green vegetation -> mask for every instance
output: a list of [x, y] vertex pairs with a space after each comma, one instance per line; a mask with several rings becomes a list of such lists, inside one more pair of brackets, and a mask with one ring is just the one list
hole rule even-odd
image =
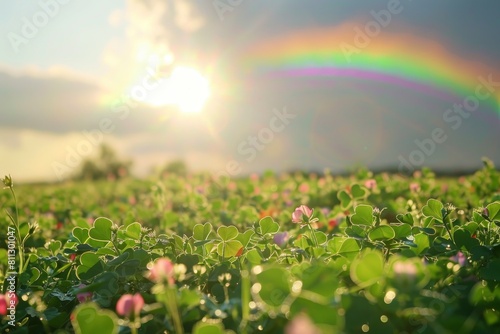
[[[173, 164], [161, 179], [76, 182], [40, 186], [14, 185], [8, 176], [3, 181], [6, 189], [0, 192], [0, 229], [6, 232], [0, 242], [0, 279], [4, 295], [0, 295], [1, 333], [14, 333], [236, 333], [496, 333], [500, 331], [500, 174], [488, 160], [484, 168], [467, 177], [438, 178], [427, 168], [409, 177], [361, 170], [346, 177], [297, 173], [280, 175], [269, 172], [257, 177], [215, 181], [209, 174], [189, 174], [181, 165]], [[11, 301], [16, 305], [14, 322], [9, 318]], [[8, 292], [15, 285], [16, 298]], [[10, 254], [9, 249], [15, 249], [15, 262]]]

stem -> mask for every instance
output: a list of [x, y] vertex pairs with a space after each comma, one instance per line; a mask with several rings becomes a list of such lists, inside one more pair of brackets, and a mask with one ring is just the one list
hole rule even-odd
[[175, 332], [178, 334], [183, 334], [183, 328], [177, 304], [177, 298], [176, 291], [175, 287], [166, 286], [167, 296], [166, 305], [171, 316], [172, 320], [174, 324]]
[[451, 242], [455, 245], [455, 249], [456, 248], [456, 244], [455, 243], [452, 235], [450, 229], [449, 229], [447, 224], [446, 221], [446, 217], [448, 216], [444, 216], [443, 219], [443, 224], [447, 232], [450, 237]]
[[10, 215], [9, 216], [11, 219], [17, 231], [16, 236], [18, 243], [19, 260], [20, 262], [18, 271], [20, 275], [24, 270], [24, 242], [21, 238], [19, 222], [19, 213], [17, 201], [17, 198], [14, 191], [12, 186], [9, 188], [12, 194], [14, 200], [15, 210], [15, 218]]
[[317, 238], [315, 234], [315, 230], [312, 228], [311, 224], [308, 224], [308, 226], [310, 230], [312, 235], [312, 239], [315, 245], [315, 247], [318, 247], [318, 243]]
[[240, 333], [247, 334], [247, 325], [250, 315], [250, 310], [249, 306], [250, 300], [250, 280], [248, 270], [241, 271], [241, 293], [242, 315], [242, 320], [240, 326]]
[[117, 253], [117, 255], [121, 255], [121, 253], [119, 249], [116, 244], [117, 234], [113, 232], [112, 232], [113, 234], [112, 239], [111, 241], [114, 248]]
[[486, 240], [487, 244], [487, 245], [491, 245], [491, 226], [492, 222], [490, 220], [488, 223], [488, 232]]

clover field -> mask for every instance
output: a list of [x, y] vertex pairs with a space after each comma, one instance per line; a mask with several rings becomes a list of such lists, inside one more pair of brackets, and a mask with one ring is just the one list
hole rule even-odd
[[0, 299], [0, 333], [79, 333], [86, 334], [127, 333], [193, 333], [198, 334], [249, 333], [500, 333], [500, 173], [488, 160], [473, 176], [440, 178], [426, 168], [410, 177], [385, 173], [377, 174], [361, 169], [347, 177], [298, 173], [277, 175], [271, 172], [244, 178], [214, 180], [208, 173], [185, 176], [170, 175], [157, 179], [69, 183], [46, 185], [18, 185], [7, 176], [3, 181], [5, 188], [0, 193], [0, 230], [4, 232], [0, 242], [0, 281], [2, 288]]

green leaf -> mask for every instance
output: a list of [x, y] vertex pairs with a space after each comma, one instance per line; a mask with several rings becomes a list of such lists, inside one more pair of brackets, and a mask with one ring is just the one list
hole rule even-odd
[[273, 267], [264, 270], [257, 275], [257, 280], [260, 287], [259, 295], [265, 303], [273, 307], [281, 307], [286, 298], [290, 293], [291, 290], [290, 285], [290, 274], [285, 268], [279, 267]]
[[395, 234], [395, 238], [399, 239], [404, 238], [410, 235], [411, 235], [412, 231], [411, 226], [407, 224], [403, 223], [399, 223], [401, 224], [391, 224], [391, 226], [394, 230]]
[[439, 201], [435, 199], [430, 199], [426, 202], [428, 203], [423, 207], [422, 212], [424, 216], [428, 217], [432, 217], [440, 221], [443, 219], [442, 214], [443, 204]]
[[247, 246], [251, 238], [255, 233], [253, 230], [249, 229], [248, 231], [247, 229], [244, 233], [240, 233], [236, 238], [236, 240], [240, 241], [244, 247], [248, 247]]
[[363, 238], [367, 237], [367, 232], [368, 226], [364, 225], [354, 225], [347, 227], [345, 230], [346, 235], [350, 236], [351, 237], [358, 237]]
[[469, 222], [463, 226], [465, 230], [469, 231], [472, 236], [476, 232], [479, 227], [479, 224], [475, 222]]
[[87, 240], [89, 237], [89, 230], [86, 228], [75, 227], [72, 231], [73, 236], [82, 244], [84, 244]]
[[368, 193], [367, 189], [363, 187], [358, 184], [354, 184], [351, 188], [351, 193], [354, 199], [361, 199], [365, 197]]
[[139, 240], [141, 235], [141, 224], [137, 222], [135, 222], [127, 226], [126, 231], [126, 236], [127, 236], [135, 240]]
[[[322, 303], [317, 299], [310, 299], [306, 298], [301, 295], [293, 301], [290, 307], [290, 313], [293, 318], [306, 310], [308, 315], [312, 322], [318, 325], [321, 324], [322, 328], [321, 332], [313, 329], [309, 331], [303, 327], [296, 326], [300, 329], [296, 332], [291, 330], [291, 333], [338, 333], [334, 326], [338, 326], [341, 318], [338, 314], [337, 308]], [[310, 324], [305, 326], [311, 326]], [[324, 325], [330, 325], [327, 327]]]
[[346, 255], [350, 253], [355, 253], [359, 252], [360, 248], [360, 247], [357, 240], [353, 238], [347, 238], [342, 244], [338, 252], [339, 254]]
[[214, 199], [211, 204], [211, 208], [210, 210], [215, 213], [216, 212], [218, 212], [222, 210], [224, 202], [220, 199]]
[[92, 252], [89, 252], [82, 254], [80, 258], [80, 263], [88, 267], [91, 267], [100, 261], [99, 257], [94, 253]]
[[246, 254], [246, 258], [250, 263], [254, 265], [258, 265], [261, 264], [262, 260], [262, 256], [260, 254], [257, 249], [250, 249]]
[[318, 245], [320, 245], [324, 244], [327, 240], [328, 239], [326, 234], [324, 232], [320, 231], [314, 231]]
[[124, 252], [124, 253], [117, 257], [107, 262], [107, 265], [110, 266], [116, 266], [122, 263], [129, 258], [130, 254], [129, 252]]
[[225, 334], [224, 328], [222, 324], [217, 322], [218, 323], [209, 323], [200, 321], [194, 326], [192, 334]]
[[340, 248], [346, 239], [347, 238], [335, 236], [329, 240], [327, 244], [327, 248], [331, 253], [336, 254], [339, 252]]
[[381, 225], [369, 232], [369, 237], [372, 241], [381, 240], [389, 240], [394, 238], [395, 237], [395, 233], [394, 229], [390, 226], [386, 225]]
[[227, 207], [228, 211], [236, 211], [241, 205], [241, 197], [237, 196], [235, 196], [228, 199], [228, 203]]
[[115, 314], [108, 310], [102, 310], [94, 303], [88, 303], [77, 306], [74, 313], [74, 318], [72, 322], [76, 334], [94, 334], [98, 333], [103, 334], [118, 334], [118, 329], [117, 318]]
[[31, 273], [30, 277], [29, 282], [30, 285], [37, 281], [38, 279], [39, 277], [40, 279], [41, 274], [40, 270], [38, 268], [32, 267], [31, 269]]
[[468, 250], [470, 250], [469, 251], [476, 246], [480, 245], [479, 241], [476, 239], [472, 238], [471, 233], [467, 230], [461, 229], [457, 229], [453, 234], [455, 243], [458, 248], [466, 247], [464, 248]]
[[496, 281], [496, 282], [500, 281], [500, 259], [497, 258], [492, 260], [483, 268], [479, 270], [479, 275], [482, 279], [492, 281]]
[[350, 207], [351, 205], [352, 198], [351, 197], [345, 190], [342, 190], [337, 193], [337, 197], [340, 201], [341, 203], [341, 208], [344, 210]]
[[484, 246], [475, 246], [470, 250], [471, 256], [471, 260], [473, 261], [488, 260], [492, 255], [492, 253], [490, 249]]
[[220, 256], [224, 256], [226, 258], [234, 257], [235, 256], [240, 252], [243, 247], [243, 246], [240, 241], [236, 240], [230, 240], [228, 241], [219, 243], [218, 248], [217, 246], [217, 251]]
[[417, 255], [419, 255], [429, 248], [430, 244], [428, 236], [425, 234], [421, 233], [414, 236], [414, 243], [418, 246], [414, 250]]
[[234, 239], [238, 236], [238, 229], [234, 226], [220, 226], [217, 231], [217, 233], [222, 240], [226, 241]]
[[91, 238], [88, 238], [86, 243], [95, 248], [101, 249], [105, 249], [103, 248], [111, 241], [102, 241]]
[[488, 211], [488, 217], [490, 220], [491, 221], [496, 220], [500, 220], [500, 202], [493, 202], [495, 203], [491, 203], [486, 207]]
[[397, 220], [401, 222], [402, 223], [407, 224], [411, 226], [415, 225], [414, 224], [414, 220], [413, 217], [411, 213], [407, 213], [405, 214], [399, 214], [396, 216]]
[[434, 235], [436, 232], [437, 231], [433, 228], [427, 227], [423, 227], [425, 228], [420, 228], [420, 231], [428, 235]]
[[469, 300], [472, 305], [477, 306], [484, 306], [490, 304], [497, 298], [499, 298], [494, 295], [499, 295], [500, 291], [499, 287], [491, 283], [489, 284], [485, 284], [481, 281], [478, 281], [473, 287], [470, 292], [469, 296]]
[[259, 222], [259, 223], [261, 234], [273, 234], [279, 231], [279, 227], [280, 228], [278, 223], [274, 222], [273, 218], [269, 216], [262, 218]]
[[61, 241], [55, 240], [53, 240], [49, 243], [48, 247], [54, 254], [57, 250], [61, 249], [62, 244]]
[[329, 298], [334, 297], [335, 291], [339, 284], [339, 280], [335, 271], [332, 267], [325, 266], [321, 266], [306, 264], [300, 267], [300, 272], [298, 276], [302, 282], [302, 290], [310, 291]]
[[121, 276], [131, 276], [137, 273], [138, 273], [138, 267], [140, 263], [140, 261], [135, 259], [131, 259], [131, 260], [126, 261], [116, 267], [116, 272]]
[[80, 255], [80, 261], [81, 265], [78, 266], [76, 272], [77, 276], [81, 279], [89, 279], [103, 272], [104, 267], [98, 255], [92, 252], [88, 252]]
[[426, 227], [424, 228], [432, 227], [435, 223], [436, 221], [439, 222], [441, 221], [438, 221], [434, 218], [430, 216], [428, 217], [423, 216], [425, 217], [423, 217], [422, 226]]
[[499, 311], [495, 309], [486, 309], [484, 312], [484, 317], [488, 326], [492, 326], [497, 323], [500, 322], [500, 311]]
[[360, 204], [354, 208], [355, 214], [352, 215], [351, 219], [353, 224], [366, 225], [372, 225], [373, 221], [373, 208], [369, 205]]
[[212, 225], [208, 222], [204, 224], [196, 224], [193, 229], [193, 238], [196, 240], [202, 241], [203, 240], [207, 240], [207, 239], [210, 234], [212, 230]]
[[352, 280], [358, 285], [362, 287], [366, 287], [371, 285], [375, 283], [383, 277], [384, 271], [384, 259], [382, 253], [377, 250], [367, 249], [357, 256], [353, 261], [350, 268], [350, 275]]
[[89, 231], [89, 236], [93, 239], [101, 241], [110, 241], [111, 239], [111, 233], [112, 221], [107, 218], [102, 217], [98, 217], [94, 223], [94, 225]]
[[179, 289], [180, 294], [179, 297], [179, 304], [182, 308], [183, 307], [193, 308], [199, 305], [201, 297], [200, 298], [200, 293], [196, 290], [191, 290], [188, 288], [181, 288], [183, 289]]

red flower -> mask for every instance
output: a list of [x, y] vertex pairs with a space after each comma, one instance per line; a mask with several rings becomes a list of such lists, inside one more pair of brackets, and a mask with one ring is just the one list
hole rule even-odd
[[244, 248], [245, 247], [241, 247], [238, 251], [235, 256], [238, 257], [239, 257], [243, 254]]
[[283, 232], [279, 233], [276, 233], [273, 238], [274, 243], [281, 247], [285, 245], [289, 238], [288, 232]]
[[301, 184], [300, 183], [299, 190], [301, 193], [305, 193], [309, 192], [310, 188], [308, 183], [305, 182]]
[[12, 292], [9, 292], [5, 295], [8, 302], [10, 304], [15, 307], [18, 303], [18, 298], [16, 294]]
[[318, 328], [314, 324], [306, 314], [301, 313], [296, 316], [286, 325], [285, 330], [285, 334], [319, 334], [320, 332]]
[[337, 219], [330, 219], [328, 223], [329, 229], [332, 230], [338, 225], [338, 223]]
[[149, 275], [149, 279], [158, 283], [165, 281], [172, 285], [174, 284], [174, 264], [167, 258], [160, 258], [155, 262], [150, 270]]
[[377, 185], [377, 183], [375, 179], [368, 179], [370, 180], [366, 180], [364, 184], [366, 188], [371, 189], [375, 189]]
[[7, 299], [5, 295], [1, 294], [0, 295], [0, 315], [6, 315], [7, 313]]
[[5, 294], [0, 294], [0, 315], [7, 315], [7, 314], [11, 309], [10, 313], [14, 309], [18, 303], [18, 299], [16, 294], [13, 292], [8, 292], [4, 295]]
[[144, 305], [144, 301], [142, 296], [138, 292], [134, 295], [128, 294], [121, 296], [117, 303], [116, 307], [116, 311], [120, 316], [129, 317], [134, 316], [138, 316], [141, 310]]
[[[83, 292], [77, 293], [76, 297], [80, 303], [84, 303], [92, 300], [92, 296], [93, 296], [92, 292], [88, 291], [87, 292]], [[80, 284], [79, 287], [81, 289], [86, 287], [86, 285], [84, 284]]]
[[292, 222], [296, 223], [300, 223], [303, 222], [303, 216], [306, 216], [308, 220], [309, 219], [310, 219], [314, 211], [305, 205], [300, 205], [302, 206], [297, 207], [293, 213], [292, 214]]
[[418, 183], [414, 182], [412, 183], [411, 183], [409, 187], [411, 192], [416, 192], [420, 191], [420, 185]]

